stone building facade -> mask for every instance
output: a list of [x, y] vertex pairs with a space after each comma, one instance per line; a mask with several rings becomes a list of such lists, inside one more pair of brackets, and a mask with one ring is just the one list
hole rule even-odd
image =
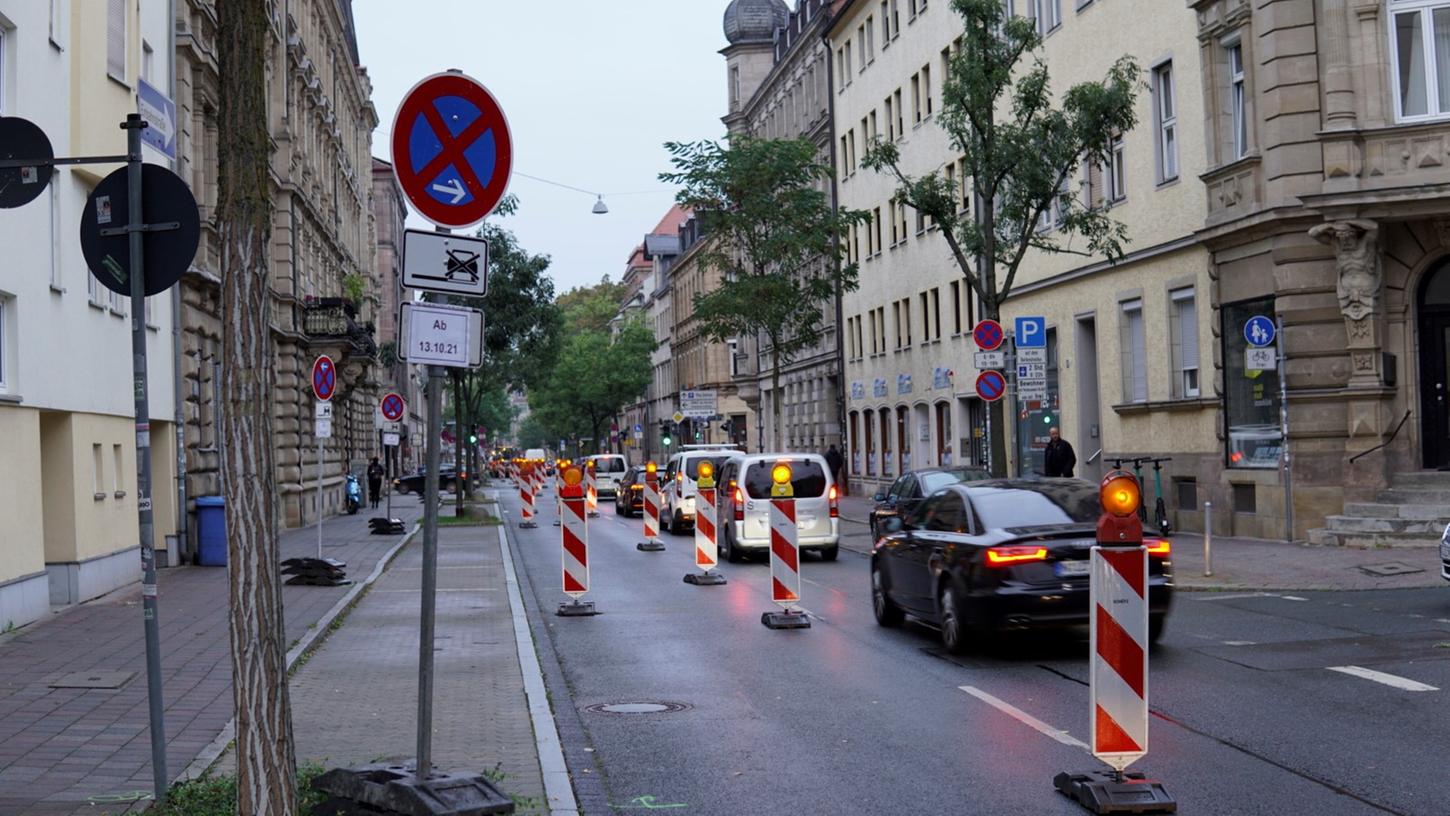
[[414, 290], [402, 287], [403, 244], [408, 210], [403, 192], [394, 175], [391, 163], [375, 157], [372, 161], [373, 210], [376, 233], [376, 289], [378, 300], [376, 315], [376, 338], [379, 344], [380, 390], [397, 392], [407, 403], [407, 413], [401, 423], [400, 444], [394, 451], [384, 450], [382, 460], [390, 473], [409, 472], [422, 465], [426, 433], [424, 419], [426, 412], [422, 387], [426, 376], [422, 368], [397, 359], [397, 335], [401, 303], [414, 300]]
[[[276, 477], [282, 525], [299, 526], [341, 506], [343, 475], [362, 469], [378, 447], [374, 418], [380, 372], [372, 322], [378, 309], [370, 135], [379, 120], [370, 100], [371, 84], [359, 61], [350, 0], [265, 0], [273, 28], [267, 80], [274, 143], [271, 323], [276, 360], [273, 382]], [[217, 111], [216, 12], [211, 0], [181, 0], [176, 4], [179, 173], [191, 183], [201, 207], [203, 240], [194, 265], [183, 280], [183, 390], [186, 401], [187, 491], [189, 497], [221, 494], [217, 427], [220, 392], [220, 251], [214, 217], [217, 188]], [[314, 359], [324, 353], [336, 361], [341, 380], [334, 402], [334, 436], [327, 443], [320, 488], [309, 373]]]

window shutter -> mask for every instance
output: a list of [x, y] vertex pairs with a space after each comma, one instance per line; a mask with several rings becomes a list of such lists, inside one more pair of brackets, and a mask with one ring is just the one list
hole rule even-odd
[[109, 75], [122, 81], [126, 80], [126, 45], [127, 33], [126, 6], [127, 0], [108, 0], [107, 27], [107, 70]]
[[1104, 199], [1104, 179], [1101, 165], [1095, 161], [1088, 164], [1088, 188], [1089, 198], [1087, 205], [1094, 210], [1102, 206]]

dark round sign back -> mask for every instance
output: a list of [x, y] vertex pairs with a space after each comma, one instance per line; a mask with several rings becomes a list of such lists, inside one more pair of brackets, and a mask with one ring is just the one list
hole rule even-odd
[[[164, 292], [177, 283], [194, 260], [200, 237], [199, 213], [195, 199], [186, 183], [176, 174], [161, 166], [146, 163], [142, 169], [143, 222], [147, 224], [179, 222], [179, 228], [143, 233], [145, 273], [145, 295], [150, 296]], [[91, 192], [82, 215], [80, 233], [82, 251], [93, 276], [106, 288], [123, 295], [130, 295], [129, 239], [126, 233], [102, 236], [102, 230], [127, 226], [129, 218], [127, 170], [124, 166], [109, 175]]]
[[[54, 158], [52, 146], [46, 134], [34, 123], [20, 117], [0, 117], [0, 160], [42, 160], [48, 162]], [[0, 208], [16, 208], [28, 203], [40, 195], [46, 188], [51, 179], [53, 166], [49, 164], [30, 166], [0, 168]]]

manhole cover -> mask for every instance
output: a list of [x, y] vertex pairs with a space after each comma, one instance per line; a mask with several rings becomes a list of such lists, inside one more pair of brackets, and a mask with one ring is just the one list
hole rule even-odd
[[593, 705], [586, 707], [585, 710], [592, 713], [617, 714], [623, 715], [631, 714], [670, 713], [682, 711], [691, 708], [686, 703], [637, 701]]
[[1389, 562], [1381, 564], [1362, 565], [1358, 568], [1367, 573], [1379, 576], [1392, 576], [1419, 573], [1426, 571], [1422, 568], [1400, 562]]
[[119, 670], [99, 670], [69, 674], [48, 685], [52, 688], [93, 689], [119, 689], [134, 676], [135, 672]]

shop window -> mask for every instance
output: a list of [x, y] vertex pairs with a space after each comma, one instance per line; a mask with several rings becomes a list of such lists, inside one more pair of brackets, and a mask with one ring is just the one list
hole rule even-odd
[[1230, 468], [1273, 468], [1278, 467], [1282, 441], [1280, 418], [1279, 371], [1250, 369], [1246, 367], [1247, 342], [1244, 336], [1244, 326], [1252, 316], [1261, 315], [1273, 318], [1275, 311], [1274, 298], [1265, 298], [1222, 306], [1221, 310], [1223, 351], [1224, 409], [1226, 428], [1226, 462]]

